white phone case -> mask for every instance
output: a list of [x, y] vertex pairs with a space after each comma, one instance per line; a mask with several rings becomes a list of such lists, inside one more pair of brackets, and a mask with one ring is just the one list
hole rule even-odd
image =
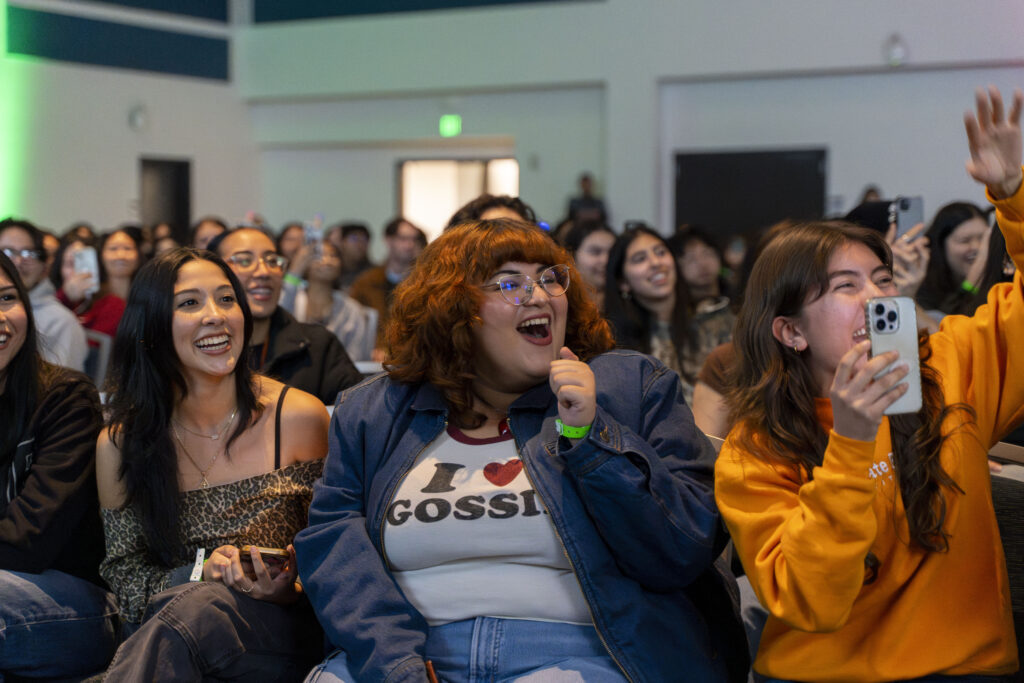
[[[909, 364], [909, 374], [900, 382], [909, 384], [909, 388], [903, 396], [885, 410], [885, 414], [889, 415], [919, 412], [922, 406], [918, 336], [915, 303], [910, 297], [895, 296], [870, 299], [866, 303], [866, 314], [868, 335], [871, 342], [871, 357], [894, 350], [900, 353], [896, 363], [905, 362]], [[891, 365], [877, 375], [880, 376], [889, 370]]]

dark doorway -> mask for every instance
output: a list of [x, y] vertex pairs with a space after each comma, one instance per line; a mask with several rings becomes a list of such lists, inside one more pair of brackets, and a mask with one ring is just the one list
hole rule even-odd
[[800, 220], [821, 219], [825, 213], [827, 149], [808, 149], [801, 150], [677, 153], [675, 159], [675, 225], [702, 224], [723, 236], [751, 232], [771, 225], [785, 218]]
[[142, 158], [140, 162], [141, 178], [141, 222], [150, 227], [162, 222], [170, 223], [174, 237], [179, 244], [187, 243], [189, 226], [191, 221], [190, 172], [190, 161], [152, 159]]

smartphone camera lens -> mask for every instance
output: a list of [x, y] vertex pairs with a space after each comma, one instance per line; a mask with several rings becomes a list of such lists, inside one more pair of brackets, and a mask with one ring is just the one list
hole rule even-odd
[[908, 210], [910, 207], [910, 202], [909, 200], [904, 198], [900, 200], [900, 209], [904, 211]]
[[875, 315], [880, 316], [885, 312], [885, 308], [883, 304], [879, 303], [875, 305]]
[[886, 319], [891, 323], [897, 322], [896, 321], [898, 317], [896, 312], [894, 311], [889, 311], [887, 315], [886, 314]]
[[886, 326], [886, 324], [884, 320], [880, 319], [877, 319], [875, 325], [877, 330], [881, 332], [885, 330]]

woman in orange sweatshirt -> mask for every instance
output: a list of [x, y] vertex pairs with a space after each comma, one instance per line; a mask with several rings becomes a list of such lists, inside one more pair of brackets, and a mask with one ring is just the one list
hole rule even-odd
[[[716, 498], [756, 594], [769, 613], [754, 668], [764, 677], [792, 681], [995, 680], [1018, 669], [1005, 563], [992, 504], [986, 455], [990, 446], [1024, 419], [1024, 282], [1019, 271], [1013, 282], [995, 286], [974, 317], [951, 316], [921, 346], [922, 411], [886, 419], [884, 410], [907, 391], [907, 364], [896, 362], [896, 352], [869, 358], [864, 306], [868, 298], [895, 294], [889, 249], [880, 237], [850, 225], [814, 224], [795, 227], [768, 246], [752, 272], [749, 291], [764, 293], [746, 300], [733, 338], [740, 352], [739, 380], [729, 400], [735, 425], [724, 445], [716, 467]], [[977, 114], [965, 117], [971, 156], [967, 171], [987, 187], [1014, 262], [1024, 267], [1024, 194], [1021, 164], [1021, 92], [1017, 90], [1008, 115], [996, 89], [977, 96]]]

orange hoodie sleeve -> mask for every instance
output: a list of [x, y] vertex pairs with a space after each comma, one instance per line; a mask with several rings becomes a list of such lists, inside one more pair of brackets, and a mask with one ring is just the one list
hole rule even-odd
[[[975, 408], [978, 434], [986, 447], [992, 446], [1024, 419], [1024, 295], [1022, 273], [1024, 266], [1024, 185], [1011, 197], [999, 201], [989, 196], [996, 208], [998, 222], [1006, 241], [1007, 250], [1017, 267], [1013, 282], [998, 284], [989, 290], [986, 304], [978, 308], [973, 316], [947, 316], [931, 339], [938, 370], [943, 375], [946, 403], [963, 402]], [[946, 361], [945, 366], [938, 366], [941, 361]]]
[[772, 464], [736, 448], [734, 439], [726, 440], [716, 464], [716, 499], [757, 597], [772, 615], [794, 628], [806, 631], [823, 632], [836, 630], [845, 623], [865, 579], [864, 560], [876, 537], [877, 527], [872, 505], [876, 489], [869, 475], [876, 443], [850, 439], [831, 432], [822, 465], [814, 469], [812, 481], [801, 484], [791, 467]]

